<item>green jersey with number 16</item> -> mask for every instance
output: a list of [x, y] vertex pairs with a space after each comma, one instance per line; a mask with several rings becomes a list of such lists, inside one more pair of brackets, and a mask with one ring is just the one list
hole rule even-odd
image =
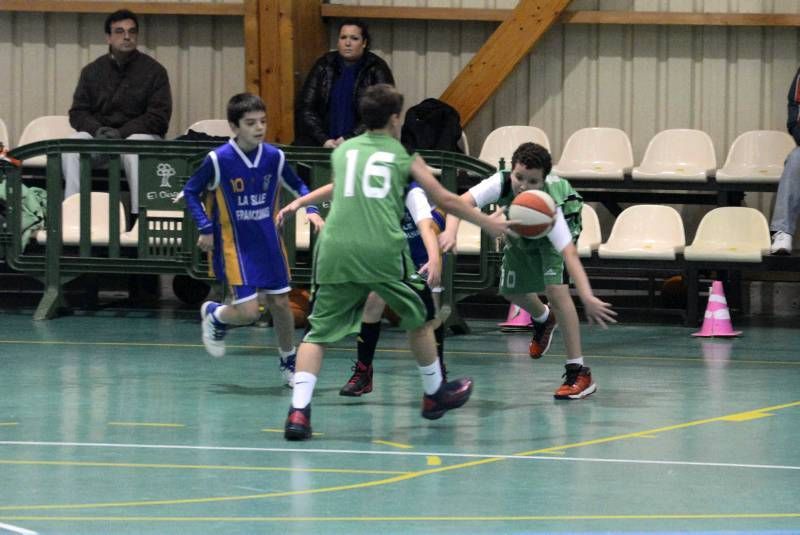
[[405, 190], [410, 180], [409, 173], [413, 158], [398, 140], [388, 134], [368, 132], [344, 142], [332, 152], [332, 160], [334, 187], [331, 208], [317, 246], [315, 276], [316, 283], [375, 282], [400, 280], [406, 277], [407, 259], [409, 255], [406, 238], [400, 224], [404, 209]]

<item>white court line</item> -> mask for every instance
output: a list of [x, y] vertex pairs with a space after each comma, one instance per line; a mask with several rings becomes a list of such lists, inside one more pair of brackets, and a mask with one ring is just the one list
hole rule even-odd
[[504, 455], [456, 453], [356, 450], [336, 450], [289, 448], [271, 448], [216, 446], [169, 445], [147, 444], [56, 442], [22, 441], [0, 441], [0, 446], [5, 445], [68, 447], [118, 448], [141, 449], [167, 449], [216, 451], [266, 452], [285, 453], [309, 453], [355, 455], [432, 456], [458, 458], [476, 458], [559, 461], [608, 463], [715, 467], [785, 470], [800, 470], [800, 466], [704, 462], [655, 460], [621, 459], [575, 457], [564, 457], [513, 455]]
[[29, 530], [16, 526], [8, 524], [0, 523], [0, 530], [11, 531], [9, 532], [17, 533], [23, 535], [38, 535], [38, 533], [34, 531]]

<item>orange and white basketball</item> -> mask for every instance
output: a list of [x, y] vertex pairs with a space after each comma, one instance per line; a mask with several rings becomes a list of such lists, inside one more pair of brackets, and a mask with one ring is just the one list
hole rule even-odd
[[520, 236], [531, 239], [541, 238], [546, 235], [551, 229], [554, 223], [556, 210], [555, 203], [550, 195], [540, 190], [526, 190], [516, 196], [508, 210], [508, 219], [519, 222], [511, 227]]

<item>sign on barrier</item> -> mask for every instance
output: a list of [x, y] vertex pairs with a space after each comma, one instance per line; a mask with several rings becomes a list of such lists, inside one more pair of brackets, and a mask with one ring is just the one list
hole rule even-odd
[[188, 179], [192, 171], [189, 167], [189, 160], [185, 157], [151, 156], [141, 156], [140, 161], [139, 193], [140, 201], [140, 206], [152, 210], [169, 210], [182, 209], [182, 205], [175, 205], [174, 201], [181, 191], [183, 186]]

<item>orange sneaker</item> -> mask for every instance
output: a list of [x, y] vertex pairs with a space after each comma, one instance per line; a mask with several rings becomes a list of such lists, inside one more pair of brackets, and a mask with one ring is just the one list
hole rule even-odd
[[553, 335], [557, 327], [557, 321], [551, 309], [547, 319], [544, 323], [539, 323], [533, 322], [533, 333], [529, 348], [529, 356], [534, 359], [539, 359], [549, 350], [552, 340]]
[[554, 395], [555, 399], [570, 399], [572, 400], [585, 398], [597, 390], [596, 384], [593, 381], [590, 368], [576, 364], [568, 364], [564, 375], [565, 381], [556, 391]]

